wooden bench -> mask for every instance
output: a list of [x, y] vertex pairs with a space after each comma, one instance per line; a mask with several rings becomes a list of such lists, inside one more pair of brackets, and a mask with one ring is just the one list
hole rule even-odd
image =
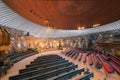
[[91, 80], [89, 79], [95, 75], [93, 73], [89, 73], [85, 75], [79, 79], [77, 80]]
[[114, 62], [120, 66], [120, 62], [119, 59], [116, 58], [112, 56], [109, 58], [111, 58], [113, 62]]
[[82, 74], [80, 73], [84, 71], [84, 68], [83, 68], [79, 70], [75, 70], [62, 75], [58, 76], [57, 77], [57, 78], [52, 79], [54, 80], [67, 80], [72, 77], [77, 75], [78, 74]]
[[109, 62], [114, 69], [120, 74], [120, 66], [115, 63], [111, 60], [110, 62], [109, 60]]
[[89, 65], [92, 65], [93, 63], [91, 55], [89, 55], [88, 58]]
[[60, 64], [53, 66], [43, 69], [40, 69], [27, 72], [17, 75], [11, 77], [8, 79], [13, 79], [11, 80], [15, 79], [13, 80], [23, 79], [28, 77], [37, 75], [38, 74], [44, 74], [44, 73], [52, 71], [58, 69], [65, 67], [67, 67], [71, 65], [73, 65], [73, 63], [72, 62], [68, 62], [66, 63]]
[[50, 57], [48, 58], [38, 58], [33, 61], [44, 61], [48, 59], [59, 59], [63, 57]]
[[78, 59], [77, 58], [79, 54], [78, 52], [77, 52], [74, 58], [74, 59]]
[[80, 53], [79, 55], [80, 55], [78, 60], [80, 61], [82, 59], [82, 55], [84, 54]]
[[44, 64], [56, 61], [64, 60], [66, 59], [49, 59], [51, 60], [41, 61], [35, 61], [31, 62], [30, 66], [31, 65], [36, 64]]
[[103, 58], [100, 54], [97, 54], [98, 57], [101, 61], [106, 72], [111, 73], [115, 72], [114, 71], [114, 70]]
[[86, 63], [87, 60], [87, 56], [85, 52], [83, 55], [83, 63]]
[[[35, 70], [39, 69], [43, 69], [54, 65], [52, 64], [51, 65], [47, 65], [42, 67], [40, 67], [41, 65], [36, 66], [24, 69], [19, 70], [19, 73], [22, 73], [34, 70], [37, 69]], [[65, 61], [60, 61], [53, 64], [55, 65], [59, 65], [58, 64], [69, 62], [67, 60]]]
[[46, 73], [42, 74], [38, 74], [38, 75], [27, 78], [25, 79], [28, 80], [39, 80], [37, 79], [41, 80], [45, 80], [52, 77], [57, 76], [63, 73], [68, 72], [72, 70], [73, 70], [79, 66], [77, 65], [74, 65], [67, 67], [53, 71]]
[[52, 65], [54, 65], [60, 62], [64, 62], [62, 63], [67, 62], [69, 61], [67, 60], [60, 60], [58, 61], [54, 61], [47, 63], [43, 64], [45, 63], [41, 64], [42, 63], [38, 64], [34, 64], [26, 65], [26, 68], [36, 67], [37, 66], [42, 67], [46, 67]]

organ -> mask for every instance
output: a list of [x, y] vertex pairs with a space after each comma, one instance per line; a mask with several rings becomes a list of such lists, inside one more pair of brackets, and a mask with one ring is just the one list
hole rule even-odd
[[10, 40], [9, 31], [8, 33], [7, 29], [3, 28], [0, 27], [0, 66], [6, 65], [9, 61], [10, 60], [5, 58], [4, 59], [6, 50], [8, 50], [10, 46]]
[[3, 30], [0, 26], [0, 51], [4, 51], [8, 49], [10, 44], [10, 40], [9, 31], [8, 33], [7, 29], [4, 28]]

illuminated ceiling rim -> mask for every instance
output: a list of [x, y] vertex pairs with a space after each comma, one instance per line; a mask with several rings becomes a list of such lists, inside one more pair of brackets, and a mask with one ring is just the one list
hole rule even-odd
[[101, 26], [95, 28], [91, 28], [82, 30], [65, 30], [51, 29], [47, 28], [32, 22], [26, 19], [15, 12], [10, 8], [3, 2], [1, 1], [3, 0], [0, 0], [0, 25], [6, 26], [20, 30], [27, 31], [25, 32], [30, 32], [30, 34], [36, 37], [52, 38], [65, 37], [69, 37], [81, 35], [96, 33], [100, 32], [113, 30], [120, 29], [120, 20], [117, 21], [112, 23]]

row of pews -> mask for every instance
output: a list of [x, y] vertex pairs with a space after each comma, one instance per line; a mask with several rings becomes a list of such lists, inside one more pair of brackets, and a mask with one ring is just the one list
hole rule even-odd
[[15, 63], [25, 58], [33, 55], [39, 53], [37, 51], [32, 49], [28, 49], [27, 51], [20, 53], [8, 54], [3, 58], [0, 60], [0, 77], [6, 74], [7, 74], [7, 72], [14, 64]]
[[[37, 58], [32, 62], [28, 65], [27, 64], [25, 69], [23, 69], [19, 70], [19, 74], [17, 75], [16, 75], [9, 77], [9, 80], [66, 80], [70, 79], [75, 76], [82, 73], [83, 71], [84, 73], [84, 68], [78, 69], [78, 65], [76, 65], [71, 62], [70, 62], [59, 56], [54, 54], [51, 54], [47, 55], [41, 56]], [[83, 78], [77, 80], [87, 80], [85, 79], [89, 78], [93, 76], [93, 73], [90, 73], [86, 75], [85, 74], [86, 78], [83, 77]]]
[[64, 52], [65, 55], [74, 59], [78, 59], [78, 61], [83, 61], [81, 62], [86, 63], [88, 60], [88, 63], [91, 67], [94, 63], [97, 69], [99, 69], [103, 68], [107, 73], [113, 73], [115, 71], [119, 73], [120, 75], [120, 58], [116, 57], [112, 55], [99, 54], [93, 50], [91, 51], [86, 51], [88, 50], [85, 51], [73, 49], [71, 49]]
[[9, 69], [13, 66], [13, 64], [21, 60], [22, 60], [22, 59], [35, 54], [38, 52], [32, 49], [30, 49], [24, 52], [18, 53], [10, 53], [6, 54], [6, 52], [9, 48], [10, 50], [10, 35], [7, 29], [1, 26], [0, 27], [0, 77], [5, 75]]

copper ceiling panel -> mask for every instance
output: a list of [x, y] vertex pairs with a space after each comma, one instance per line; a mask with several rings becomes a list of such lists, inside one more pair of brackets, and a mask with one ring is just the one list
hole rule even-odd
[[60, 29], [77, 29], [78, 24], [79, 25], [82, 26], [86, 26], [84, 27], [88, 28], [92, 27], [93, 24], [100, 24], [102, 25], [110, 23], [120, 19], [120, 0], [3, 0], [6, 4], [18, 13], [24, 17], [38, 24], [48, 27], [48, 25], [50, 25], [55, 28]]

